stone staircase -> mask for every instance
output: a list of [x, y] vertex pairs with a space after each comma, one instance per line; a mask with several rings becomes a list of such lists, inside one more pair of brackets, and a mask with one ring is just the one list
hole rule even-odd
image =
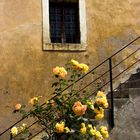
[[[140, 68], [138, 68], [136, 73], [131, 75], [129, 79], [125, 82], [120, 84], [116, 90], [114, 92], [114, 112], [115, 126], [111, 131], [109, 140], [140, 140]], [[107, 96], [109, 101], [110, 101], [110, 92]]]

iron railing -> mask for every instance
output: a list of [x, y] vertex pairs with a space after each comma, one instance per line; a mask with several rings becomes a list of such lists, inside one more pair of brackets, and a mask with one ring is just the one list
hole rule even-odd
[[[131, 45], [139, 39], [140, 39], [140, 36], [130, 42], [108, 58], [106, 59], [83, 76], [76, 80], [74, 83], [77, 84], [86, 77], [91, 74], [95, 71], [100, 68], [101, 69], [103, 65], [108, 64], [109, 69], [107, 70], [99, 76], [84, 86], [76, 92], [73, 96], [74, 96], [79, 93], [83, 91], [88, 87], [96, 82], [101, 78], [107, 74], [108, 74], [108, 78], [107, 81], [102, 84], [99, 88], [101, 89], [108, 85], [109, 84], [111, 96], [110, 113], [111, 111], [110, 116], [111, 120], [110, 121], [110, 125], [113, 129], [114, 125], [114, 104], [113, 89], [114, 91], [113, 85], [113, 81], [129, 69], [133, 66], [140, 61], [139, 57], [135, 62], [134, 62], [122, 71], [116, 75], [114, 77], [113, 72], [113, 70], [119, 66], [124, 62], [134, 55], [140, 50], [140, 46], [137, 46], [137, 50], [136, 48], [133, 52], [132, 50], [131, 53], [120, 61], [115, 65], [113, 67], [113, 61], [114, 57], [122, 52]], [[23, 118], [19, 120], [15, 123], [2, 132], [0, 134], [0, 140], [5, 133], [9, 132], [11, 128], [21, 122], [25, 119], [31, 114], [29, 113]], [[47, 129], [43, 128], [42, 129], [33, 135], [28, 138], [29, 140], [36, 136], [43, 131]], [[94, 95], [98, 90], [99, 89], [95, 89], [90, 95], [87, 96], [89, 97]], [[30, 128], [34, 125], [38, 123], [39, 120], [36, 121], [32, 123], [32, 124], [27, 127]], [[73, 84], [71, 84], [65, 88], [61, 93], [65, 91], [70, 88]], [[57, 95], [51, 98], [49, 99], [52, 100], [57, 96]], [[50, 135], [50, 140], [52, 135], [49, 132], [48, 135]], [[45, 106], [45, 103], [43, 103], [42, 106]], [[48, 114], [50, 113], [48, 109]], [[11, 139], [12, 139], [11, 135], [10, 138]], [[51, 125], [50, 123], [49, 125]]]

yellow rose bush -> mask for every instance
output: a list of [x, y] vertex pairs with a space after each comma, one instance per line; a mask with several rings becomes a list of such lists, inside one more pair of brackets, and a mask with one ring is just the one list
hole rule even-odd
[[[107, 128], [104, 126], [100, 126], [102, 127], [96, 126], [97, 122], [104, 118], [104, 111], [108, 106], [106, 95], [103, 91], [98, 91], [96, 95], [92, 97], [84, 97], [88, 91], [86, 91], [81, 97], [78, 93], [80, 87], [76, 87], [76, 81], [85, 74], [88, 73], [89, 69], [88, 65], [84, 64], [72, 59], [69, 63], [66, 64], [66, 68], [61, 66], [56, 66], [52, 71], [55, 81], [52, 85], [53, 90], [54, 90], [52, 99], [45, 99], [41, 96], [36, 96], [29, 99], [29, 105], [31, 109], [29, 111], [25, 111], [25, 105], [17, 104], [15, 107], [16, 112], [20, 113], [24, 116], [28, 115], [38, 120], [38, 124], [44, 128], [46, 128], [46, 133], [49, 129], [49, 134], [44, 137], [45, 139], [49, 139], [48, 135], [52, 136], [56, 136], [58, 140], [62, 138], [62, 139], [67, 140], [71, 139], [88, 140], [92, 139], [99, 140], [103, 140], [109, 137]], [[26, 124], [22, 124], [22, 126], [12, 128], [11, 131], [12, 136], [14, 137], [20, 133], [25, 132], [28, 128]], [[44, 100], [45, 104], [41, 104], [41, 100]]]

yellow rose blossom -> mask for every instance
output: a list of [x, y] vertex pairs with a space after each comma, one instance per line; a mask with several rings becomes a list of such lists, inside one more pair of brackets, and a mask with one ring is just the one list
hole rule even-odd
[[89, 105], [90, 106], [94, 104], [90, 101], [88, 100], [86, 101], [87, 105]]
[[109, 107], [108, 106], [108, 104], [106, 96], [102, 96], [104, 97], [100, 97], [95, 99], [95, 103], [99, 105], [104, 107], [105, 108]]
[[89, 130], [89, 134], [93, 136], [95, 136], [96, 130], [92, 128]]
[[96, 96], [98, 97], [102, 97], [107, 96], [103, 93], [105, 92], [99, 91], [98, 91]]
[[103, 134], [102, 132], [103, 138], [108, 138], [109, 136], [109, 135], [106, 131], [106, 135], [105, 133]]
[[53, 73], [56, 75], [60, 74], [59, 73], [59, 67], [57, 65], [54, 69], [53, 67]]
[[79, 62], [75, 60], [72, 59], [71, 62], [72, 65], [77, 66], [79, 65]]
[[102, 136], [100, 132], [98, 131], [96, 131], [95, 133], [95, 137], [98, 139], [103, 137]]
[[67, 72], [64, 67], [60, 67], [56, 66], [58, 67], [53, 68], [53, 72], [54, 74], [63, 78], [67, 75]]
[[102, 136], [101, 138], [96, 139], [98, 140], [104, 140]]
[[18, 104], [15, 105], [15, 110], [18, 111], [21, 109], [22, 105], [18, 103]]
[[88, 124], [88, 128], [92, 129], [92, 125], [90, 124]]
[[97, 120], [101, 120], [104, 116], [104, 109], [100, 107], [99, 109], [95, 108], [94, 109], [95, 114], [96, 112], [95, 119]]
[[29, 102], [33, 105], [36, 105], [34, 104], [38, 103], [38, 101], [39, 101], [37, 97], [33, 97], [32, 100], [31, 98]]
[[101, 120], [104, 116], [104, 114], [97, 114], [95, 117], [96, 120]]
[[97, 114], [104, 114], [104, 110], [101, 106], [98, 110], [98, 108], [94, 108], [94, 112]]
[[18, 130], [17, 127], [13, 127], [12, 126], [11, 131], [12, 136], [16, 136], [18, 134]]
[[103, 126], [100, 126], [100, 130], [102, 130], [107, 131], [107, 127]]
[[47, 104], [49, 104], [49, 101], [47, 100], [44, 102]]
[[60, 122], [62, 123], [58, 123], [55, 125], [55, 129], [57, 133], [63, 133], [64, 132], [65, 124], [64, 122]]
[[50, 106], [55, 106], [55, 104], [56, 104], [54, 100], [50, 100], [50, 102], [48, 102], [52, 105]]
[[75, 102], [72, 108], [72, 109], [77, 116], [81, 116], [84, 115], [86, 110], [87, 110], [87, 106], [86, 105], [82, 105], [81, 102], [77, 101], [78, 102]]
[[86, 127], [82, 127], [80, 130], [81, 134], [85, 135], [87, 130]]
[[91, 105], [90, 107], [93, 111], [94, 109], [94, 105]]
[[108, 131], [101, 131], [101, 133], [103, 137], [104, 138], [108, 138], [109, 136]]
[[43, 97], [41, 96], [38, 96], [31, 98], [29, 102], [30, 104], [34, 105], [38, 103], [39, 102], [39, 98]]
[[103, 106], [104, 108], [108, 108], [109, 105], [108, 102], [104, 103]]
[[72, 59], [71, 62], [72, 66], [73, 64], [73, 68], [74, 68], [81, 71], [82, 72], [87, 73], [89, 69], [89, 68], [86, 64], [82, 63], [80, 63], [77, 61]]
[[64, 128], [65, 132], [65, 133], [69, 133], [70, 131], [71, 130], [67, 127]]
[[81, 126], [84, 127], [85, 127], [85, 123], [81, 123]]
[[100, 128], [101, 135], [102, 133], [103, 138], [108, 138], [109, 136], [107, 128], [108, 127], [102, 126]]
[[23, 123], [20, 127], [21, 132], [22, 131], [25, 131], [26, 127], [27, 129], [27, 124]]
[[94, 110], [94, 106], [92, 102], [87, 100], [86, 103], [90, 108], [90, 109]]
[[59, 76], [63, 78], [67, 75], [67, 71], [64, 69], [66, 68], [60, 67], [59, 72], [60, 70]]
[[81, 63], [80, 65], [79, 63], [79, 67], [82, 72], [87, 73], [89, 69], [89, 67], [85, 64]]

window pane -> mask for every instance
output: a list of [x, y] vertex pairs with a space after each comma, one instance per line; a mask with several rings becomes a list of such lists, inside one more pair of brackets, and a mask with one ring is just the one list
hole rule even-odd
[[72, 3], [74, 4], [70, 3], [72, 4], [65, 4], [64, 9], [64, 27], [65, 37], [66, 43], [78, 43], [80, 42], [79, 29], [79, 20], [78, 7], [78, 3]]
[[57, 4], [51, 3], [50, 2], [50, 7], [49, 11], [50, 9], [49, 13], [50, 11], [50, 17], [49, 15], [50, 21], [50, 31], [51, 35], [50, 33], [51, 37], [51, 42], [56, 43], [61, 43], [61, 39], [62, 27], [61, 28], [62, 24], [61, 21], [62, 23], [62, 7], [55, 5]]

